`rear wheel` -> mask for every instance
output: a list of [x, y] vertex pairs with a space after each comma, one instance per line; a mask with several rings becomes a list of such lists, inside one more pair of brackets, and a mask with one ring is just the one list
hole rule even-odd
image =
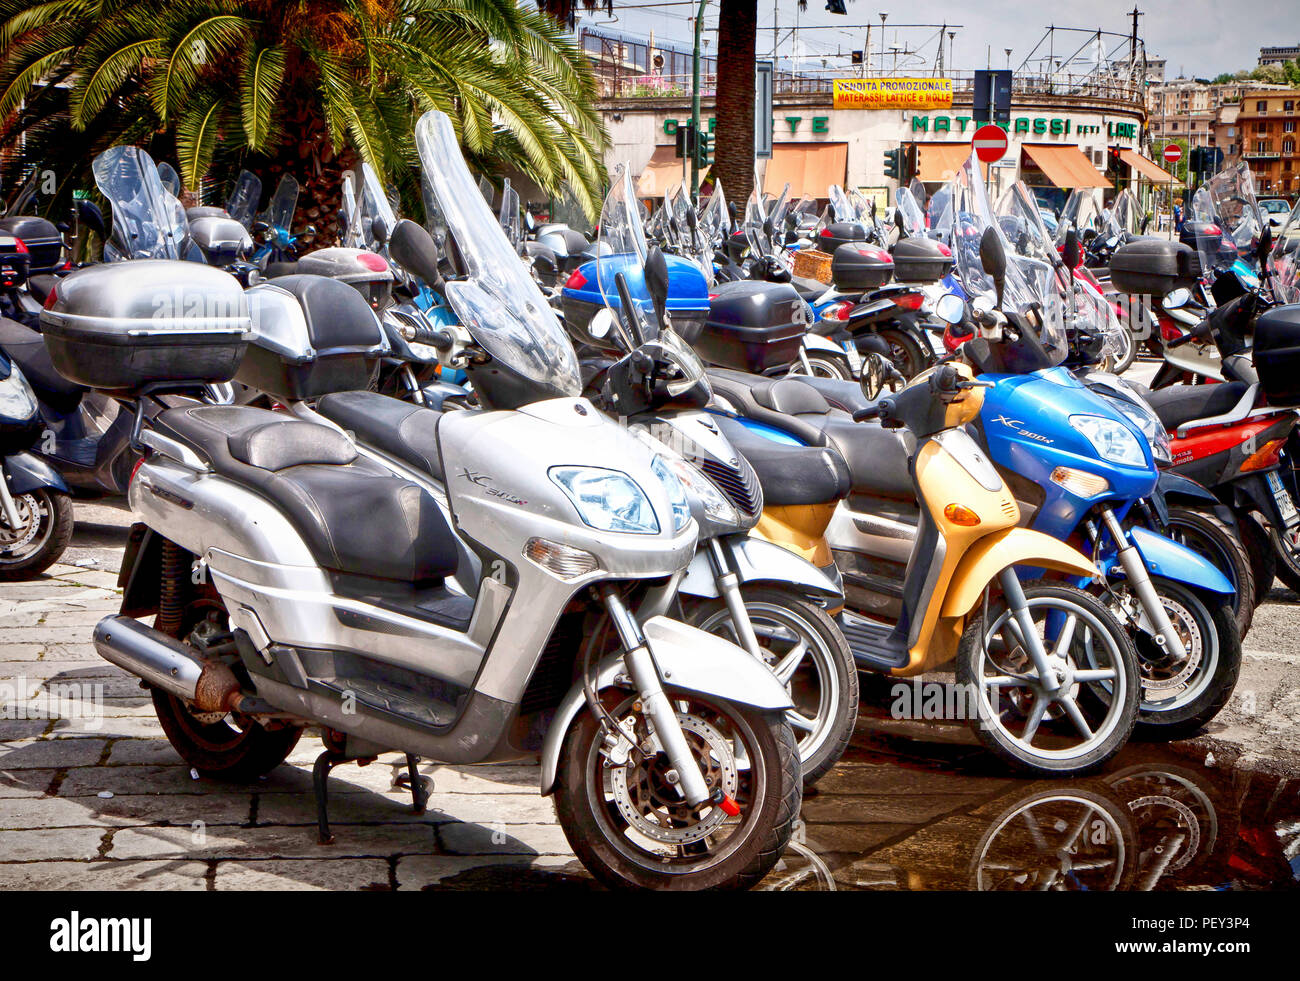
[[926, 368], [930, 360], [916, 338], [906, 330], [891, 327], [878, 330], [878, 334], [890, 347], [890, 360], [905, 379], [910, 380]]
[[565, 736], [555, 791], [556, 815], [570, 845], [591, 874], [606, 887], [685, 891], [752, 888], [776, 865], [790, 838], [802, 797], [797, 749], [792, 733], [780, 715], [670, 688], [668, 694], [709, 790], [726, 796], [693, 808], [683, 800], [664, 753], [655, 753], [650, 724], [635, 693], [610, 689], [600, 694], [615, 723], [639, 745], [632, 751], [627, 739], [607, 735], [588, 707], [583, 708]]
[[1244, 639], [1249, 630], [1257, 601], [1255, 579], [1250, 555], [1237, 532], [1212, 513], [1189, 508], [1170, 508], [1167, 526], [1168, 536], [1207, 559], [1227, 577], [1234, 589], [1232, 600], [1234, 617], [1237, 624], [1240, 638]]
[[1050, 689], [1028, 656], [1019, 624], [1001, 599], [971, 620], [959, 644], [956, 668], [957, 681], [974, 704], [976, 737], [991, 751], [1020, 770], [1046, 775], [1076, 775], [1099, 767], [1127, 742], [1137, 718], [1140, 694], [1136, 657], [1131, 642], [1109, 611], [1096, 598], [1076, 588], [1057, 583], [1037, 582], [1024, 585], [1028, 614], [1045, 649], [1056, 684]]
[[1266, 531], [1258, 519], [1250, 514], [1239, 518], [1238, 527], [1240, 538], [1251, 560], [1255, 592], [1255, 602], [1257, 606], [1266, 600], [1273, 587], [1275, 579], [1278, 574], [1278, 552], [1274, 545], [1270, 532]]
[[[151, 692], [156, 714], [169, 742], [184, 761], [205, 777], [232, 782], [251, 782], [271, 771], [286, 759], [300, 738], [301, 728], [287, 725], [270, 730], [253, 719], [237, 713], [202, 713], [179, 698], [155, 688]], [[228, 641], [229, 631], [226, 610], [218, 597], [199, 598], [186, 607], [180, 629], [173, 635], [189, 644], [211, 652]], [[238, 675], [242, 676], [243, 671], [236, 655], [227, 657]]]
[[[0, 507], [0, 582], [32, 579], [47, 569], [59, 559], [71, 541], [74, 523], [73, 507], [68, 494], [43, 488], [13, 497], [18, 517], [18, 526], [13, 528]], [[6, 478], [0, 473], [0, 481]]]
[[1289, 530], [1281, 531], [1275, 529], [1270, 533], [1273, 549], [1276, 554], [1276, 575], [1294, 592], [1300, 595], [1300, 525]]
[[[785, 714], [798, 744], [805, 788], [810, 787], [837, 763], [850, 742], [857, 719], [859, 698], [857, 671], [853, 655], [836, 623], [818, 606], [791, 591], [768, 587], [742, 589], [742, 597], [768, 667], [786, 687], [796, 707]], [[708, 601], [692, 609], [690, 619], [695, 626], [740, 644], [730, 613], [722, 601]]]
[[810, 377], [852, 381], [854, 376], [847, 359], [827, 352], [811, 353], [806, 354], [807, 364], [805, 365], [803, 356], [797, 358], [791, 367], [789, 375], [799, 377]]

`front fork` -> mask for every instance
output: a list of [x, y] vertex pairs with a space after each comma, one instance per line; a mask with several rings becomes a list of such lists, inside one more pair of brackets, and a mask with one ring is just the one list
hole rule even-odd
[[1132, 545], [1118, 520], [1110, 508], [1102, 508], [1100, 512], [1103, 524], [1116, 545], [1118, 558], [1131, 587], [1136, 595], [1153, 630], [1152, 637], [1156, 644], [1180, 663], [1186, 659], [1187, 653], [1150, 578], [1146, 565], [1136, 547]]
[[3, 462], [0, 460], [0, 511], [4, 516], [10, 528], [17, 534], [20, 530], [22, 523], [15, 500], [8, 486], [9, 475], [4, 471]]
[[639, 625], [611, 585], [602, 590], [601, 596], [617, 632], [624, 650], [623, 659], [634, 687], [640, 695], [645, 715], [651, 726], [676, 774], [680, 791], [687, 802], [696, 808], [712, 798], [694, 755], [690, 749], [678, 720], [675, 709], [664, 690], [659, 670]]

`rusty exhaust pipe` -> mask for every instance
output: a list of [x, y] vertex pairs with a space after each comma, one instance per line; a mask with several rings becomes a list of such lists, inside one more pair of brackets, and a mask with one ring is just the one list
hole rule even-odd
[[230, 667], [221, 661], [201, 659], [193, 649], [154, 629], [128, 617], [114, 616], [100, 621], [94, 632], [94, 644], [100, 656], [150, 684], [194, 705], [203, 712], [226, 712], [237, 708], [241, 695], [241, 686]]

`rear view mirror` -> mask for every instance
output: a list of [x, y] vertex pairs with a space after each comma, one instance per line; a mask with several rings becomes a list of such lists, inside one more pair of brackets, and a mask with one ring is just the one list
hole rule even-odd
[[666, 260], [662, 251], [658, 246], [652, 246], [645, 263], [644, 275], [646, 288], [654, 306], [657, 320], [661, 328], [666, 325], [666, 305], [669, 288], [669, 274]]
[[614, 325], [613, 315], [607, 307], [603, 307], [594, 314], [587, 329], [587, 333], [595, 339], [605, 339], [611, 332]]
[[1272, 251], [1273, 243], [1273, 234], [1271, 224], [1266, 224], [1261, 234], [1257, 249], [1257, 258], [1263, 267]]
[[980, 242], [979, 255], [984, 271], [993, 279], [996, 291], [997, 305], [1000, 309], [1003, 299], [1007, 262], [1006, 253], [996, 229], [991, 227], [985, 229]]
[[442, 277], [439, 268], [439, 252], [430, 234], [421, 226], [412, 221], [404, 219], [396, 224], [389, 242], [389, 257], [409, 274], [435, 289], [441, 289]]
[[1077, 230], [1072, 227], [1067, 231], [1063, 251], [1063, 258], [1066, 266], [1072, 276], [1079, 265], [1081, 258], [1080, 245]]
[[86, 200], [78, 200], [77, 205], [77, 220], [79, 224], [91, 230], [102, 240], [106, 239], [107, 235], [102, 212], [94, 203]]
[[1162, 306], [1166, 309], [1170, 310], [1179, 309], [1187, 305], [1192, 300], [1192, 295], [1190, 290], [1186, 288], [1178, 288], [1167, 295], [1162, 302]]
[[383, 247], [388, 241], [388, 230], [383, 219], [379, 217], [375, 217], [371, 223], [371, 234], [378, 246]]
[[885, 357], [878, 353], [871, 353], [865, 359], [862, 369], [860, 383], [863, 394], [868, 400], [874, 402], [879, 399], [887, 381], [891, 376], [893, 369]]
[[962, 323], [965, 318], [966, 312], [965, 302], [959, 294], [949, 293], [939, 299], [935, 307], [935, 314], [941, 321], [954, 326]]

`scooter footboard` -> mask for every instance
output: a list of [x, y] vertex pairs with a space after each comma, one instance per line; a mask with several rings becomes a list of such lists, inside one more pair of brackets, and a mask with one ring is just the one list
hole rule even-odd
[[1058, 539], [1029, 529], [1013, 528], [982, 538], [969, 549], [954, 572], [941, 615], [945, 618], [958, 618], [968, 615], [980, 600], [985, 588], [1007, 567], [1016, 565], [1065, 573], [1091, 580], [1099, 575], [1095, 565], [1080, 552]]
[[[771, 711], [784, 711], [794, 707], [788, 693], [769, 669], [740, 648], [716, 636], [664, 617], [655, 617], [642, 625], [647, 644], [666, 686], [722, 699], [733, 703]], [[560, 704], [547, 732], [542, 746], [540, 792], [546, 796], [553, 792], [564, 739], [573, 721], [586, 702], [581, 683], [573, 686]], [[627, 671], [620, 651], [607, 657], [596, 667], [594, 685], [597, 692], [613, 687]]]

